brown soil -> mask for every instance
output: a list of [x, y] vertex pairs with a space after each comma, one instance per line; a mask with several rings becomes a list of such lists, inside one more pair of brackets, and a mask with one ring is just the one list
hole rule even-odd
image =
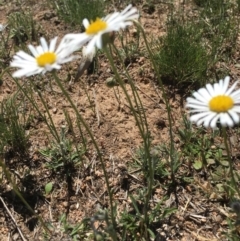
[[[63, 232], [59, 219], [60, 214], [68, 213], [68, 223], [75, 224], [84, 218], [93, 216], [98, 210], [108, 207], [108, 197], [102, 169], [95, 150], [90, 139], [85, 131], [88, 149], [83, 159], [83, 164], [77, 166], [72, 174], [72, 188], [68, 186], [64, 173], [60, 172], [54, 173], [45, 166], [49, 160], [40, 155], [39, 150], [51, 147], [52, 139], [47, 127], [33, 108], [23, 96], [18, 99], [25, 103], [27, 111], [34, 116], [28, 132], [30, 136], [30, 145], [28, 155], [20, 158], [15, 156], [7, 160], [6, 164], [12, 173], [12, 177], [21, 190], [25, 198], [37, 214], [41, 215], [44, 221], [52, 224], [52, 237], [45, 240], [71, 240], [70, 236]], [[120, 87], [115, 87], [116, 98], [113, 88], [107, 88], [106, 79], [113, 77], [109, 63], [104, 54], [98, 54], [97, 73], [89, 74], [85, 73], [78, 81], [73, 82], [80, 61], [76, 61], [63, 67], [58, 73], [76, 106], [90, 128], [101, 149], [109, 178], [110, 184], [114, 191], [114, 200], [118, 206], [118, 213], [129, 209], [131, 201], [127, 194], [135, 192], [146, 185], [142, 173], [132, 166], [136, 150], [142, 145], [142, 140], [128, 103]], [[186, 175], [194, 177], [194, 183], [180, 183], [174, 192], [165, 188], [165, 184], [171, 180], [170, 175], [157, 187], [152, 198], [152, 205], [160, 201], [165, 195], [169, 198], [162, 203], [164, 207], [177, 207], [177, 211], [169, 219], [165, 220], [156, 228], [158, 235], [156, 240], [189, 241], [227, 240], [223, 234], [228, 231], [227, 218], [231, 216], [227, 203], [213, 193], [211, 183], [204, 177], [204, 173], [195, 172], [184, 163], [176, 176]], [[140, 46], [141, 52], [132, 59], [126, 59], [126, 66], [136, 85], [145, 110], [152, 139], [152, 146], [169, 143], [169, 126], [167, 118], [167, 114], [160, 89], [156, 81], [142, 42]], [[0, 240], [21, 240], [20, 229], [26, 240], [44, 240], [44, 233], [42, 227], [38, 221], [14, 193], [10, 184], [3, 176], [1, 187], [1, 195], [3, 202], [0, 202]], [[7, 1], [0, 5], [0, 23], [6, 23], [7, 17], [12, 11], [21, 11], [22, 6], [31, 10], [37, 23], [41, 25], [44, 35], [50, 39], [56, 36], [61, 37], [68, 32], [69, 26], [59, 19], [44, 1], [24, 1], [21, 7]], [[67, 111], [73, 122], [75, 133], [77, 133], [75, 114], [70, 105], [53, 80], [52, 87], [49, 85], [50, 73], [45, 76], [33, 78], [47, 104], [55, 124], [60, 131], [63, 126], [70, 130], [63, 111]], [[165, 25], [169, 5], [165, 3], [156, 3], [155, 11], [150, 13], [144, 4], [137, 5], [141, 12], [141, 22], [149, 38], [161, 36], [166, 32]], [[181, 116], [185, 111], [182, 99], [186, 97], [182, 94], [177, 94], [172, 87], [167, 90], [172, 109], [172, 114], [175, 148], [180, 151], [180, 141], [177, 134], [178, 129], [182, 123]], [[0, 91], [2, 100], [12, 96], [17, 89], [13, 80], [5, 73]], [[45, 196], [44, 187], [49, 182], [54, 182], [54, 188], [51, 194]], [[69, 130], [67, 136], [81, 144], [81, 137], [79, 133], [74, 137]], [[42, 111], [46, 113], [36, 92], [34, 96]], [[130, 28], [127, 34], [133, 39], [135, 34], [134, 28]], [[176, 1], [176, 7], [182, 8], [183, 1]], [[233, 68], [232, 76], [236, 77], [239, 73]], [[130, 87], [126, 82], [126, 86], [132, 98]], [[30, 80], [26, 79], [19, 82], [23, 84]], [[128, 188], [124, 187], [123, 180], [127, 183]], [[122, 72], [120, 63], [117, 63], [120, 71]], [[164, 156], [165, 160], [168, 163], [168, 157]], [[117, 37], [116, 44], [120, 46]], [[96, 228], [101, 224], [95, 223]], [[7, 211], [8, 206], [11, 216]], [[71, 73], [70, 79], [67, 73]], [[237, 148], [238, 139], [235, 144]]]

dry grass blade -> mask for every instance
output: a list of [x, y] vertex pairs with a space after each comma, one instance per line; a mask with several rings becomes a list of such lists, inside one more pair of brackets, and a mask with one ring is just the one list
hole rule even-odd
[[15, 219], [6, 205], [3, 199], [2, 198], [1, 196], [0, 199], [4, 207], [14, 223], [23, 241], [27, 241], [28, 240], [24, 238], [26, 237], [24, 237], [22, 232], [19, 227]]

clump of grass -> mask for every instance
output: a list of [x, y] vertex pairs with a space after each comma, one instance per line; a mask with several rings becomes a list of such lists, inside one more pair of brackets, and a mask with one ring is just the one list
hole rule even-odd
[[198, 25], [192, 23], [184, 24], [174, 19], [168, 23], [167, 35], [159, 40], [154, 51], [154, 58], [157, 63], [159, 67], [159, 72], [161, 76], [163, 83], [168, 84], [178, 85], [178, 87], [182, 87], [188, 85], [194, 84], [201, 85], [205, 84], [205, 80], [207, 73], [208, 65], [210, 61], [208, 52], [205, 46], [201, 42], [201, 32]]
[[46, 166], [49, 168], [55, 170], [53, 171], [58, 171], [64, 168], [64, 171], [67, 171], [67, 175], [70, 175], [71, 169], [75, 166], [73, 165], [81, 163], [82, 159], [82, 155], [85, 153], [83, 149], [80, 150], [79, 148], [74, 148], [74, 145], [71, 140], [66, 137], [66, 131], [64, 127], [62, 127], [61, 132], [60, 138], [60, 142], [58, 144], [56, 141], [52, 143], [52, 145], [48, 148], [40, 150], [40, 153], [46, 158], [47, 162]]
[[99, 17], [103, 16], [104, 10], [104, 3], [106, 3], [102, 0], [91, 0], [85, 1], [67, 0], [69, 1], [63, 0], [59, 0], [57, 1], [51, 1], [50, 4], [56, 9], [58, 16], [66, 22], [71, 24], [72, 25], [81, 25], [84, 18], [88, 18], [90, 20], [94, 20], [98, 17]]
[[19, 45], [26, 42], [27, 41], [35, 41], [37, 40], [39, 35], [40, 25], [39, 25], [34, 21], [33, 16], [30, 12], [13, 12], [15, 13], [11, 13], [8, 17], [8, 22], [10, 30], [10, 36], [14, 41], [16, 45]]
[[27, 117], [23, 115], [25, 114], [20, 113], [20, 106], [13, 97], [12, 99], [5, 100], [1, 103], [0, 116], [0, 151], [1, 155], [5, 155], [9, 152], [16, 154], [21, 154], [23, 155], [27, 153], [28, 148], [29, 138], [27, 134], [26, 133], [25, 127], [27, 122]]
[[[4, 69], [8, 66], [11, 59], [11, 57], [10, 55], [12, 47], [10, 39], [10, 31], [9, 33], [8, 28], [6, 28], [1, 32], [0, 30], [0, 68], [1, 66], [3, 70]], [[2, 84], [2, 80], [0, 80], [0, 85]]]
[[193, 1], [197, 6], [202, 7], [209, 1], [207, 0], [195, 0]]
[[228, 1], [222, 0], [216, 1], [218, 0], [208, 0], [203, 4], [203, 8], [200, 11], [200, 21], [202, 25], [203, 33], [203, 40], [207, 42], [210, 47], [211, 45], [211, 52], [213, 57], [217, 60], [221, 60], [225, 57], [229, 57], [233, 53], [235, 49], [234, 47], [236, 42], [238, 31], [238, 21], [236, 15], [237, 11], [236, 6]]
[[179, 88], [191, 85], [195, 85], [197, 87], [205, 85], [207, 77], [218, 78], [218, 75], [227, 74], [227, 70], [223, 69], [218, 69], [215, 67], [217, 63], [224, 61], [226, 63], [230, 61], [235, 49], [238, 31], [237, 6], [225, 0], [207, 0], [199, 2], [195, 0], [195, 2], [199, 7], [198, 12], [199, 16], [197, 20], [191, 18], [185, 19], [184, 13], [179, 13], [177, 18], [173, 12], [167, 24], [167, 34], [157, 41], [156, 47], [153, 51], [154, 57], [156, 62], [159, 67], [159, 72], [164, 84], [170, 84], [177, 85]]
[[[223, 17], [226, 16], [226, 11], [229, 7], [229, 1], [223, 0], [204, 0], [203, 2], [202, 0], [200, 6], [203, 7], [203, 10], [202, 10], [206, 16], [208, 16], [211, 21], [217, 20], [217, 22], [214, 22], [218, 24], [219, 23], [218, 20]], [[197, 2], [199, 1], [195, 0], [196, 3], [199, 3]]]

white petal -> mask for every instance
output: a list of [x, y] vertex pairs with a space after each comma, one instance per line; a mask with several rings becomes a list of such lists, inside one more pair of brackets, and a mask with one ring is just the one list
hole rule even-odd
[[44, 52], [43, 48], [41, 47], [43, 46], [38, 46], [37, 45], [36, 50], [38, 54], [38, 55], [42, 55]]
[[37, 51], [36, 52], [36, 48], [32, 45], [28, 45], [29, 50], [30, 50], [34, 57], [37, 57], [39, 55]]
[[48, 45], [45, 38], [41, 37], [40, 40], [42, 48], [44, 52], [48, 52], [49, 51], [48, 46]]
[[219, 83], [214, 83], [213, 87], [214, 89], [215, 95], [219, 95], [223, 94], [220, 87]]
[[233, 120], [231, 119], [228, 113], [220, 113], [220, 122], [222, 126], [227, 126], [232, 127], [234, 124]]
[[187, 100], [187, 104], [186, 104], [188, 107], [188, 104], [194, 104], [204, 106], [208, 106], [208, 103], [205, 103], [205, 99], [204, 102], [200, 100], [192, 98], [193, 97], [188, 97]]
[[219, 118], [219, 115], [217, 115], [211, 120], [210, 125], [210, 127], [214, 129], [215, 127], [216, 129], [216, 125]]
[[65, 36], [63, 41], [64, 41], [65, 45], [66, 43], [70, 49], [71, 53], [72, 52], [76, 51], [83, 47], [84, 44], [90, 40], [91, 40], [91, 37], [88, 37], [90, 36], [84, 33], [80, 33], [82, 34], [70, 34], [69, 36], [69, 34]]
[[133, 21], [138, 19], [139, 18], [139, 14], [137, 10], [138, 9], [133, 9], [135, 8], [131, 9], [128, 13], [124, 15], [125, 21], [130, 20], [132, 20]]
[[120, 13], [124, 15], [130, 8], [131, 10], [132, 5], [133, 4], [130, 4]]
[[235, 88], [238, 83], [238, 81], [237, 81], [226, 91], [225, 95], [230, 95]]
[[195, 122], [196, 122], [200, 119], [206, 117], [208, 115], [209, 115], [210, 112], [200, 112], [202, 113], [195, 114], [190, 116], [190, 121]]
[[228, 76], [226, 76], [223, 81], [223, 86], [222, 87], [224, 95], [225, 94], [228, 88], [230, 80], [230, 77]]
[[63, 37], [62, 42], [67, 42], [68, 44], [69, 41], [76, 40], [78, 37], [82, 35], [82, 33], [78, 34], [67, 34]]
[[115, 23], [113, 22], [118, 22], [119, 21], [121, 17], [119, 13], [120, 12], [115, 12], [113, 13], [108, 15], [102, 20], [105, 21], [109, 24], [109, 25]]
[[[198, 92], [194, 92], [193, 95], [195, 98], [206, 105], [208, 102], [206, 99], [206, 97], [205, 97], [201, 94]], [[203, 91], [202, 89], [201, 91]]]
[[240, 89], [237, 90], [230, 94], [231, 97], [235, 100], [240, 99]]
[[231, 110], [237, 113], [240, 113], [240, 106], [236, 106], [236, 104]]
[[17, 72], [14, 72], [12, 76], [18, 78], [25, 76], [29, 76], [34, 75], [37, 69], [33, 69], [31, 70], [27, 68], [23, 69], [22, 69], [15, 71]]
[[[97, 48], [102, 49], [103, 48], [102, 35], [98, 35], [97, 37], [96, 35], [96, 41], [95, 39], [96, 43]], [[94, 51], [94, 50], [93, 49], [93, 51]]]
[[99, 39], [99, 36], [95, 36], [97, 37], [92, 38], [88, 44], [86, 48], [86, 53], [87, 55], [91, 53], [93, 50], [94, 52], [94, 50], [96, 43], [98, 37]]
[[194, 104], [187, 104], [186, 107], [191, 108], [192, 108], [191, 112], [198, 112], [205, 111], [209, 111], [209, 108], [206, 106], [202, 106]]
[[228, 112], [231, 117], [233, 120], [235, 124], [239, 123], [240, 119], [239, 115], [234, 111], [233, 110], [229, 110]]
[[[21, 58], [21, 60], [26, 60], [33, 62], [35, 62], [35, 58], [28, 54], [23, 51], [19, 51], [16, 55], [17, 56]], [[18, 59], [20, 60], [19, 58]]]
[[[49, 52], [55, 52], [57, 40], [57, 37], [54, 38], [50, 41]], [[62, 41], [61, 42], [62, 44]], [[60, 45], [59, 46], [60, 48]]]
[[32, 67], [33, 65], [36, 69], [37, 64], [36, 66], [36, 62], [22, 61], [15, 61], [11, 62], [10, 66], [13, 67], [21, 68], [25, 68], [27, 69]]
[[207, 84], [206, 86], [206, 90], [207, 89], [209, 93], [212, 97], [215, 96], [215, 92], [213, 86], [211, 84]]
[[198, 90], [197, 93], [198, 93], [205, 99], [205, 103], [209, 101], [212, 97], [211, 96], [207, 90], [206, 88], [202, 88]]
[[206, 127], [209, 127], [210, 126], [210, 122], [212, 121], [214, 117], [217, 117], [215, 116], [219, 114], [212, 112], [210, 113], [209, 114], [209, 115], [204, 118], [204, 123], [202, 124]]
[[220, 89], [223, 89], [223, 79], [220, 79], [219, 81], [219, 85]]
[[88, 19], [85, 18], [85, 20], [84, 18], [82, 23], [85, 29], [87, 29], [90, 24], [88, 20]]

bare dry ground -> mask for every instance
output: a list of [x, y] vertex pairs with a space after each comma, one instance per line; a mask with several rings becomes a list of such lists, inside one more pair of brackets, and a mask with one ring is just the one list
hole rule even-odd
[[[91, 217], [98, 209], [108, 207], [108, 198], [102, 170], [91, 141], [87, 144], [89, 148], [83, 159], [84, 166], [79, 165], [72, 175], [72, 185], [69, 189], [68, 183], [61, 172], [54, 174], [44, 166], [49, 161], [39, 154], [39, 150], [51, 145], [46, 125], [32, 109], [31, 105], [22, 97], [21, 101], [26, 101], [26, 110], [35, 114], [28, 131], [30, 135], [30, 142], [29, 153], [25, 158], [9, 157], [6, 163], [12, 173], [13, 178], [23, 192], [24, 196], [36, 213], [42, 216], [43, 220], [52, 224], [52, 238], [45, 239], [42, 227], [12, 191], [12, 187], [6, 179], [2, 179], [0, 191], [1, 197], [6, 206], [0, 201], [0, 240], [22, 240], [19, 231], [13, 221], [14, 219], [26, 240], [71, 240], [70, 236], [62, 231], [58, 217], [67, 212], [69, 224], [75, 224], [86, 217]], [[109, 64], [103, 53], [98, 55], [98, 73], [82, 76], [79, 81], [69, 83], [68, 70], [71, 74], [70, 79], [74, 79], [79, 62], [78, 60], [64, 67], [59, 73], [59, 77], [64, 80], [64, 84], [72, 99], [90, 127], [101, 148], [108, 174], [110, 178], [110, 184], [114, 191], [114, 200], [118, 205], [118, 213], [129, 209], [130, 200], [126, 194], [133, 193], [146, 184], [141, 173], [136, 171], [132, 166], [134, 154], [142, 143], [139, 132], [124, 95], [120, 89], [116, 92], [120, 99], [116, 99], [113, 89], [106, 87], [106, 79], [114, 77]], [[227, 219], [231, 214], [227, 201], [213, 193], [211, 184], [207, 179], [204, 172], [197, 172], [185, 162], [176, 176], [181, 180], [181, 175], [192, 178], [192, 182], [179, 182], [175, 194], [165, 186], [171, 177], [161, 181], [161, 185], [156, 187], [153, 197], [152, 202], [158, 202], [166, 195], [170, 198], [163, 203], [164, 207], [177, 207], [177, 211], [169, 218], [158, 224], [156, 229], [159, 234], [157, 240], [180, 241], [223, 241], [228, 239], [223, 235], [228, 229]], [[167, 114], [152, 68], [146, 55], [143, 44], [139, 44], [141, 51], [130, 60], [126, 60], [129, 72], [135, 82], [145, 109], [154, 145], [169, 142]], [[41, 25], [44, 35], [50, 39], [56, 35], [60, 37], [69, 32], [69, 26], [59, 19], [44, 1], [24, 1], [20, 7], [14, 1], [0, 1], [0, 23], [6, 23], [7, 17], [11, 12], [19, 11], [23, 8], [31, 10], [37, 23]], [[42, 78], [35, 79], [47, 103], [54, 122], [59, 129], [63, 126], [67, 126], [64, 111], [68, 112], [75, 126], [75, 115], [69, 104], [56, 84], [52, 81], [53, 92], [49, 85], [50, 74]], [[141, 22], [148, 36], [158, 37], [164, 35], [166, 30], [165, 25], [169, 4], [156, 2], [154, 11], [149, 13], [143, 3], [136, 5], [141, 13]], [[174, 122], [175, 146], [181, 152], [181, 144], [176, 132], [182, 123], [180, 116], [186, 112], [184, 108], [184, 94], [178, 94], [171, 85], [168, 91], [169, 99], [172, 109], [172, 117]], [[0, 93], [1, 100], [6, 99], [18, 89], [9, 75], [4, 75]], [[50, 182], [54, 182], [54, 190], [50, 195], [45, 195], [44, 186]], [[237, 136], [234, 144], [236, 161], [239, 156], [239, 141]], [[230, 65], [232, 77], [236, 77], [240, 74], [237, 69]], [[135, 32], [134, 28], [130, 28], [127, 34], [133, 39]], [[183, 1], [176, 1], [176, 7], [182, 7]], [[215, 146], [222, 144], [223, 140], [219, 139]], [[74, 141], [81, 141], [79, 134]], [[192, 13], [190, 4], [188, 12]], [[11, 213], [8, 214], [6, 205]]]

